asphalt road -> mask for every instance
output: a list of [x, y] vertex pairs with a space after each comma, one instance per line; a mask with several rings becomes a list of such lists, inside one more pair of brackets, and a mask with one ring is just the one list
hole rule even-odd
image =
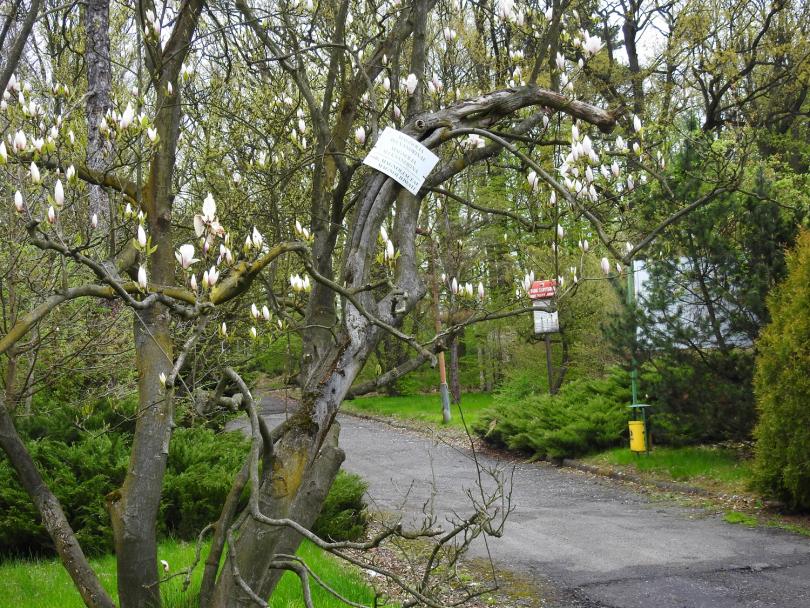
[[[514, 466], [512, 502], [514, 509], [502, 538], [489, 541], [489, 549], [498, 567], [525, 575], [553, 592], [544, 605], [562, 608], [586, 607], [591, 608], [810, 608], [810, 539], [772, 528], [752, 528], [725, 523], [719, 515], [650, 499], [615, 482], [543, 464], [518, 464]], [[423, 504], [433, 495], [434, 513], [464, 512], [468, 489], [475, 489], [476, 470], [469, 453], [381, 423], [343, 416], [340, 443], [348, 455], [344, 467], [363, 476], [370, 483], [369, 494], [374, 506], [383, 511], [402, 510], [404, 519], [421, 517]], [[279, 404], [264, 400], [268, 417], [280, 419]], [[485, 467], [513, 466], [490, 458], [480, 458]], [[483, 544], [473, 545], [471, 556], [486, 556]]]

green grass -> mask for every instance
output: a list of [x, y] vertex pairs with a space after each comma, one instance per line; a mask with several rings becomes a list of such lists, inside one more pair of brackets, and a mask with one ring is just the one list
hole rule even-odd
[[735, 451], [721, 448], [695, 446], [676, 448], [656, 447], [647, 455], [636, 455], [626, 448], [615, 448], [586, 459], [590, 463], [632, 468], [639, 472], [703, 486], [718, 487], [731, 492], [741, 492], [745, 490], [751, 478], [751, 461], [741, 460]]
[[[0, 563], [0, 576], [2, 592], [0, 596], [0, 608], [82, 608], [84, 605], [62, 565], [57, 560], [31, 560]], [[304, 543], [298, 553], [317, 574], [331, 585], [336, 591], [357, 602], [368, 604], [373, 602], [374, 594], [357, 572], [349, 569], [332, 557], [319, 550], [314, 545]], [[161, 586], [164, 608], [191, 608], [196, 605], [196, 598], [201, 580], [205, 553], [203, 557], [194, 572], [189, 590], [184, 593], [182, 587], [184, 576], [172, 578]], [[194, 557], [194, 544], [182, 542], [168, 541], [160, 545], [158, 558], [166, 560], [170, 565], [171, 572], [176, 572], [190, 565]], [[296, 608], [303, 607], [298, 579], [289, 571], [283, 577], [269, 604], [274, 608]], [[114, 555], [90, 560], [103, 585], [117, 599]], [[314, 605], [325, 608], [344, 608], [344, 605], [322, 590], [315, 582], [311, 581]]]
[[758, 519], [751, 515], [736, 511], [729, 511], [724, 514], [724, 519], [727, 523], [743, 525], [749, 527], [756, 527], [758, 524]]
[[[388, 416], [442, 425], [441, 400], [439, 393], [391, 397], [385, 396], [362, 397], [349, 401], [345, 401], [342, 406], [346, 410], [352, 412]], [[482, 411], [492, 406], [493, 398], [490, 393], [467, 393], [462, 395], [461, 408], [467, 425], [471, 427], [478, 419]], [[450, 426], [462, 428], [462, 424], [458, 406], [451, 404], [451, 419]]]

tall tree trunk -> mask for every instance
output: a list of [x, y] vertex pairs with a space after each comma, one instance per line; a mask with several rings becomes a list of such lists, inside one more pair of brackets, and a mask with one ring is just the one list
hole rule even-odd
[[[84, 12], [84, 25], [87, 39], [85, 58], [87, 72], [88, 90], [85, 109], [86, 113], [88, 139], [86, 155], [87, 166], [94, 171], [104, 172], [109, 169], [113, 151], [112, 141], [101, 136], [99, 125], [106, 113], [112, 106], [110, 97], [112, 76], [111, 72], [109, 26], [109, 0], [88, 0]], [[111, 208], [108, 194], [101, 186], [89, 185], [90, 213], [98, 217], [98, 229], [100, 234], [110, 234], [110, 251], [114, 250], [113, 234], [109, 230], [111, 223]]]
[[63, 564], [87, 606], [91, 608], [115, 608], [115, 605], [100, 583], [95, 573], [91, 568], [82, 550], [57, 498], [48, 488], [14, 426], [13, 421], [4, 403], [0, 397], [0, 446], [7, 455], [15, 471], [22, 486], [31, 498], [35, 506]]

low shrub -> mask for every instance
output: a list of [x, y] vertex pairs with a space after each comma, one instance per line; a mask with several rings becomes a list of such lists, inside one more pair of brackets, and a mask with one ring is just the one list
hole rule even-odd
[[522, 397], [515, 398], [521, 391], [515, 387], [496, 396], [495, 405], [491, 410], [483, 412], [474, 430], [490, 443], [510, 449], [534, 453], [541, 457], [556, 458], [571, 457], [617, 445], [626, 437], [628, 411], [626, 407], [630, 402], [629, 379], [627, 373], [613, 368], [610, 374], [600, 379], [579, 378], [565, 384], [555, 397], [544, 393], [523, 393]]
[[[129, 456], [130, 435], [110, 433], [96, 435], [83, 433], [70, 443], [45, 437], [28, 442], [32, 457], [49, 486], [59, 499], [69, 521], [86, 553], [97, 556], [113, 550], [110, 519], [105, 507], [105, 496], [123, 483]], [[235, 474], [241, 467], [249, 448], [248, 441], [239, 433], [217, 433], [205, 428], [177, 428], [171, 442], [158, 523], [160, 536], [193, 541], [202, 528], [217, 519]], [[0, 557], [54, 554], [52, 541], [39, 521], [39, 517], [26, 492], [21, 488], [9, 463], [0, 459]], [[363, 536], [366, 525], [364, 495], [367, 485], [360, 477], [340, 472], [328, 496], [321, 514], [314, 527], [317, 534], [337, 540], [354, 540]], [[48, 424], [38, 422], [35, 427], [44, 433]], [[73, 436], [73, 432], [65, 431], [62, 437]]]
[[338, 541], [353, 541], [364, 537], [367, 525], [366, 505], [364, 497], [368, 484], [360, 476], [340, 470], [332, 486], [319, 516], [312, 527], [312, 531], [323, 539]]

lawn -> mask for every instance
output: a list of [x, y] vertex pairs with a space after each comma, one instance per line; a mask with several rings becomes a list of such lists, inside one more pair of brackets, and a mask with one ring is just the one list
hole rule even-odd
[[[344, 402], [342, 406], [346, 411], [360, 413], [388, 416], [431, 423], [438, 425], [442, 424], [441, 401], [439, 393], [390, 397], [386, 396], [362, 397]], [[461, 404], [464, 420], [470, 427], [477, 421], [482, 411], [492, 406], [493, 396], [489, 393], [467, 393], [462, 395]], [[451, 405], [451, 426], [462, 428], [462, 417], [459, 411], [459, 406]]]
[[593, 464], [616, 466], [628, 468], [660, 478], [688, 482], [693, 484], [736, 493], [745, 491], [751, 477], [751, 462], [741, 458], [736, 451], [724, 448], [705, 446], [691, 446], [678, 448], [656, 447], [647, 455], [636, 455], [627, 448], [614, 448], [591, 457], [585, 460]]
[[[0, 608], [81, 608], [85, 606], [63, 567], [55, 560], [36, 560], [32, 561], [11, 561], [0, 564], [0, 578], [3, 582], [0, 597]], [[374, 593], [357, 572], [349, 569], [332, 557], [324, 553], [309, 543], [304, 543], [298, 553], [316, 573], [340, 593], [355, 601], [369, 605], [373, 603]], [[162, 585], [163, 604], [165, 608], [191, 608], [196, 605], [196, 598], [202, 576], [204, 553], [201, 562], [196, 568], [188, 592], [182, 592], [183, 575], [173, 578]], [[190, 565], [194, 557], [194, 545], [189, 543], [168, 541], [161, 544], [158, 557], [170, 564], [170, 574]], [[288, 572], [284, 575], [270, 603], [273, 608], [298, 608], [304, 606], [297, 577]], [[107, 556], [91, 561], [105, 587], [117, 598], [115, 591], [116, 580], [114, 556]], [[314, 604], [320, 608], [345, 608], [345, 604], [340, 603], [320, 588], [315, 582], [311, 580]]]

